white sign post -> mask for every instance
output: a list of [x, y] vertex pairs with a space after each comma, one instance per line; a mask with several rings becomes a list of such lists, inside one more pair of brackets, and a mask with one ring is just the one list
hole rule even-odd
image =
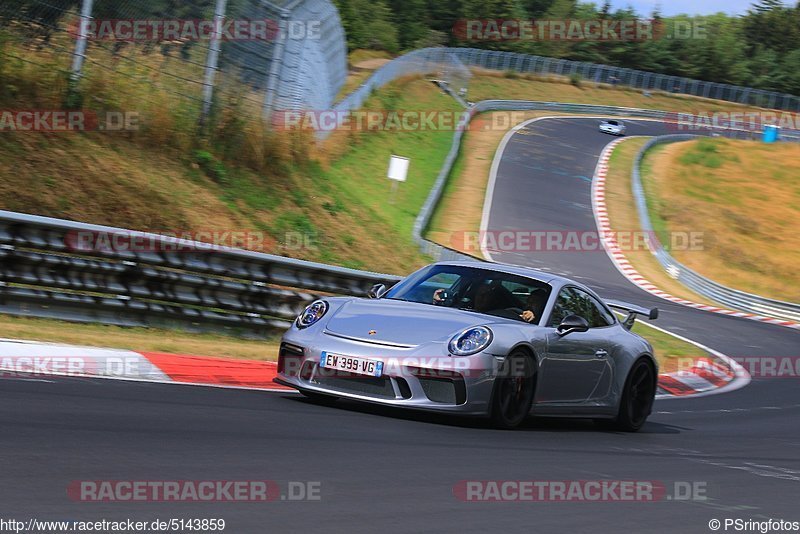
[[391, 196], [390, 203], [394, 204], [398, 183], [406, 181], [411, 159], [391, 154], [388, 172], [387, 176], [392, 182]]

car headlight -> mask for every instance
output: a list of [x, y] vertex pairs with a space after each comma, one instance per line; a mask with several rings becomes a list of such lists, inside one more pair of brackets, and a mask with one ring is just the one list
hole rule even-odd
[[296, 323], [299, 328], [308, 328], [320, 320], [324, 316], [328, 309], [328, 305], [325, 301], [319, 300], [307, 306], [297, 319]]
[[449, 350], [451, 354], [458, 356], [469, 356], [485, 350], [491, 343], [493, 338], [493, 333], [488, 327], [482, 326], [473, 327], [463, 331], [452, 338], [449, 344]]

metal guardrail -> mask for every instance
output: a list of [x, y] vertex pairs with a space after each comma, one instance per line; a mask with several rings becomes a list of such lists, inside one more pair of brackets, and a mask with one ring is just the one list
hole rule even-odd
[[395, 284], [400, 277], [343, 268], [140, 232], [10, 212], [0, 210], [0, 313], [129, 326], [178, 327], [194, 331], [225, 331], [247, 336], [263, 337], [287, 328], [303, 307], [320, 295], [363, 295], [376, 283]]
[[[800, 111], [800, 97], [796, 96], [739, 86], [697, 80], [650, 72], [590, 63], [510, 52], [481, 49], [436, 47], [414, 50], [389, 62], [380, 68], [357, 89], [337, 103], [334, 108], [338, 113], [358, 109], [374, 91], [404, 76], [433, 74], [447, 82], [457, 90], [467, 87], [472, 76], [470, 68], [512, 72], [544, 76], [579, 76], [588, 83], [604, 84], [616, 87], [626, 87], [643, 91], [657, 91], [678, 95], [687, 95], [714, 100], [787, 111]], [[331, 131], [319, 131], [318, 138], [325, 138]]]
[[690, 289], [703, 296], [736, 310], [768, 317], [800, 322], [800, 304], [774, 300], [727, 287], [701, 275], [680, 263], [667, 252], [655, 234], [648, 210], [641, 177], [641, 166], [647, 152], [657, 145], [693, 140], [699, 137], [691, 135], [673, 135], [653, 138], [644, 145], [637, 155], [632, 172], [632, 185], [638, 214], [643, 229], [649, 237], [651, 250], [659, 262], [669, 274]]

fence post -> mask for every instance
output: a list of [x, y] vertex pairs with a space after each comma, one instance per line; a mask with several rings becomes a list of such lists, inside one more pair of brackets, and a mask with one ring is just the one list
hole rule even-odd
[[71, 71], [71, 79], [74, 85], [78, 82], [82, 74], [82, 69], [85, 57], [88, 35], [88, 29], [92, 11], [93, 4], [93, 0], [83, 0], [80, 17], [79, 32], [76, 42]]
[[225, 16], [227, 0], [217, 0], [215, 9], [214, 20], [214, 30], [212, 34], [209, 49], [206, 60], [203, 88], [203, 102], [200, 123], [202, 128], [210, 112], [212, 103], [215, 78], [220, 50], [221, 49], [220, 42], [222, 27]]
[[[270, 119], [276, 103], [276, 94], [283, 62], [286, 44], [285, 39], [286, 28], [292, 12], [282, 8], [275, 8], [280, 9], [278, 12], [280, 37], [275, 46], [266, 85], [266, 91], [262, 114], [264, 120]], [[299, 2], [292, 2], [292, 8], [296, 6]]]

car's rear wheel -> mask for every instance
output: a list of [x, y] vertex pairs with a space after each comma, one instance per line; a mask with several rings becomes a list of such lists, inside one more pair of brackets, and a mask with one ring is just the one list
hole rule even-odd
[[335, 404], [338, 400], [338, 397], [330, 395], [322, 394], [317, 393], [308, 391], [301, 390], [301, 393], [307, 398], [316, 404], [328, 406]]
[[618, 415], [613, 425], [616, 429], [629, 432], [635, 432], [641, 429], [652, 411], [656, 390], [656, 380], [654, 366], [647, 360], [643, 358], [635, 362], [627, 378]]
[[530, 412], [534, 397], [535, 387], [535, 368], [533, 359], [525, 352], [520, 349], [511, 353], [506, 359], [495, 381], [491, 414], [493, 422], [497, 428], [512, 429], [518, 427], [527, 417]]

